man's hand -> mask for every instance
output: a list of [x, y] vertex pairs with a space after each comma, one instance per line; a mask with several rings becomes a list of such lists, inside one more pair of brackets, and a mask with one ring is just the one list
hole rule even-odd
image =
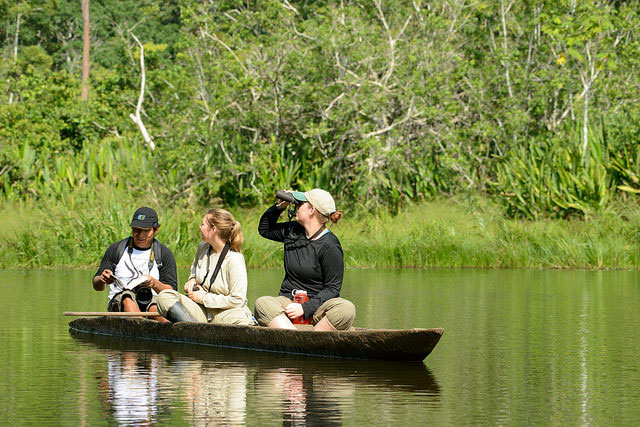
[[114, 282], [115, 282], [115, 276], [111, 270], [105, 269], [102, 273], [100, 277], [100, 281], [104, 284], [110, 284]]
[[157, 283], [156, 284], [156, 279], [149, 275], [143, 275], [143, 276], [146, 280], [142, 282], [141, 282], [136, 286], [140, 286], [149, 288], [153, 289]]
[[157, 293], [159, 293], [164, 290], [173, 289], [171, 285], [166, 284], [155, 278], [149, 275], [143, 275], [139, 277], [146, 279], [135, 286], [140, 286], [149, 288], [153, 290]]
[[107, 285], [112, 283], [116, 280], [115, 276], [111, 270], [106, 269], [98, 276], [94, 276], [92, 280], [93, 288], [97, 291], [103, 291]]

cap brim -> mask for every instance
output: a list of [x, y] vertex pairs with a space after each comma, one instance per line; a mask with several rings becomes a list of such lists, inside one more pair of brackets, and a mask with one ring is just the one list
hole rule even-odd
[[153, 227], [153, 224], [151, 224], [139, 221], [133, 221], [130, 223], [130, 227], [135, 228], [145, 229], [149, 229]]
[[292, 191], [292, 196], [297, 200], [302, 202], [306, 202], [308, 201], [304, 193], [299, 191]]

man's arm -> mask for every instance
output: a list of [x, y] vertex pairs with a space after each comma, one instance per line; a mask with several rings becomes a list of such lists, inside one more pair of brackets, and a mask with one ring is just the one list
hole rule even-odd
[[118, 256], [117, 252], [119, 241], [109, 246], [102, 258], [101, 263], [96, 273], [92, 279], [92, 284], [95, 291], [104, 291], [108, 285], [115, 281], [114, 274], [111, 270], [116, 263], [120, 260], [114, 258]]
[[143, 275], [147, 280], [143, 282], [138, 285], [139, 286], [147, 287], [153, 289], [157, 294], [163, 290], [168, 289], [175, 289], [173, 286], [163, 282], [158, 279], [156, 279], [149, 275]]
[[154, 285], [153, 289], [157, 292], [167, 289], [177, 290], [177, 285], [178, 279], [176, 262], [173, 253], [164, 245], [162, 245], [162, 265], [159, 271], [159, 280], [154, 278]]
[[99, 291], [105, 291], [107, 284], [113, 283], [114, 279], [112, 278], [113, 274], [111, 270], [105, 269], [101, 275], [97, 275], [93, 277], [92, 281], [94, 290]]

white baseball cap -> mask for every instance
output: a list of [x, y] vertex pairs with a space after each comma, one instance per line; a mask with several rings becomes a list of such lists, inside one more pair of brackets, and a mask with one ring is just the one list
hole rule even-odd
[[292, 194], [295, 199], [304, 202], [308, 202], [324, 216], [329, 217], [336, 211], [336, 208], [334, 200], [330, 194], [324, 190], [316, 188], [305, 192], [293, 191]]

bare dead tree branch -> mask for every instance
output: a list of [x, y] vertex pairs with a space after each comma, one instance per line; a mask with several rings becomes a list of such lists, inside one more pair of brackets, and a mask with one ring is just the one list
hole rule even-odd
[[[227, 162], [232, 164], [233, 162], [231, 158], [227, 152], [223, 142], [222, 138], [216, 138], [218, 139], [218, 143], [224, 155]], [[210, 131], [213, 129], [217, 116], [219, 112], [219, 109], [215, 109], [217, 110], [211, 115], [210, 123], [209, 127]]]
[[413, 98], [411, 104], [407, 110], [405, 117], [401, 120], [393, 123], [389, 125], [384, 128], [376, 130], [377, 131], [370, 132], [364, 135], [363, 138], [367, 138], [384, 134], [390, 131], [396, 127], [408, 121], [415, 117], [412, 115], [413, 109]]
[[297, 9], [293, 6], [290, 4], [288, 0], [284, 0], [282, 6], [283, 7], [286, 9], [293, 11], [295, 15], [299, 15], [299, 13]]
[[209, 33], [209, 32], [204, 29], [200, 29], [203, 33], [203, 34], [215, 41], [224, 47], [236, 60], [243, 70], [244, 72], [248, 74], [248, 71], [244, 64], [241, 60], [231, 48], [219, 38], [214, 34]]
[[345, 94], [343, 91], [340, 95], [333, 99], [327, 107], [323, 112], [323, 114], [326, 118], [327, 117], [329, 112], [335, 103], [337, 102], [345, 96]]
[[505, 76], [509, 97], [513, 99], [514, 97], [513, 90], [511, 85], [510, 72], [509, 61], [507, 60], [508, 50], [507, 34], [506, 21], [506, 16], [509, 11], [513, 5], [515, 0], [513, 0], [505, 7], [504, 0], [500, 0], [500, 4], [501, 18], [503, 42], [503, 58], [502, 63], [505, 69]]
[[140, 50], [141, 83], [140, 94], [139, 96], [135, 114], [130, 114], [129, 116], [132, 120], [139, 128], [145, 141], [149, 146], [151, 150], [155, 150], [155, 144], [151, 138], [142, 120], [141, 115], [142, 104], [144, 99], [146, 76], [144, 58], [144, 46], [131, 31], [130, 34], [139, 46]]
[[[19, 32], [22, 13], [18, 13], [16, 19], [16, 28], [14, 40], [14, 45], [13, 54], [14, 64], [17, 60], [18, 51], [19, 37]], [[10, 91], [9, 98], [9, 104], [10, 106], [13, 102], [14, 93]]]
[[396, 44], [406, 29], [413, 15], [410, 15], [406, 20], [397, 35], [393, 38], [392, 32], [387, 21], [382, 8], [381, 0], [376, 0], [375, 5], [378, 12], [378, 16], [383, 25], [387, 34], [389, 49], [389, 65], [382, 79], [382, 84], [386, 86], [395, 69], [396, 63], [396, 53], [395, 48]]

